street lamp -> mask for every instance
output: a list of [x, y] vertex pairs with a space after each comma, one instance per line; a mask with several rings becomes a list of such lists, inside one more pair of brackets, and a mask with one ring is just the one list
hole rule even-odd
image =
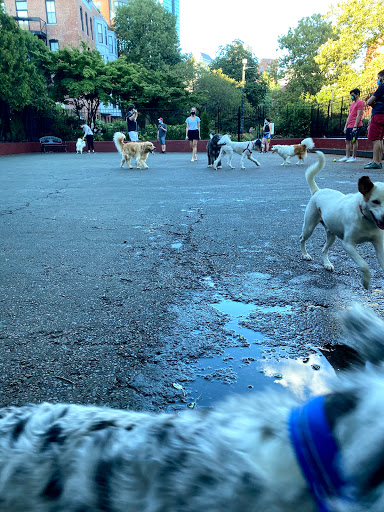
[[245, 76], [245, 72], [247, 63], [247, 59], [243, 57], [242, 62], [242, 85], [241, 106], [240, 128], [239, 140], [240, 142], [240, 138], [244, 131], [244, 96]]

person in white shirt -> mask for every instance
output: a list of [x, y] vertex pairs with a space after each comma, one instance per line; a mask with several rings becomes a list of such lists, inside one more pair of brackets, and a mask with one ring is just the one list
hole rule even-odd
[[92, 151], [94, 154], [94, 150], [93, 133], [91, 129], [87, 124], [83, 123], [82, 125], [81, 123], [81, 127], [84, 131], [84, 135], [83, 139], [84, 141], [84, 136], [87, 140], [87, 144], [88, 152], [89, 153]]

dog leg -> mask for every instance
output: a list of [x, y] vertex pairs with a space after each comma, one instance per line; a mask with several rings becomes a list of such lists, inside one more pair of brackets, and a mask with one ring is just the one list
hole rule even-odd
[[236, 167], [232, 166], [232, 162], [233, 152], [232, 148], [228, 147], [227, 150], [228, 164], [231, 169], [236, 169], [234, 168]]
[[241, 169], [245, 169], [246, 168], [244, 164], [245, 157], [245, 153], [243, 152], [241, 156]]
[[254, 163], [255, 163], [256, 166], [260, 166], [260, 164], [257, 160], [252, 157], [252, 155], [247, 155], [248, 159]]
[[372, 242], [375, 249], [376, 255], [379, 263], [382, 269], [384, 270], [384, 253], [383, 240], [381, 235], [378, 240], [373, 240]]
[[355, 245], [347, 240], [342, 240], [342, 244], [344, 248], [353, 261], [360, 267], [362, 274], [363, 280], [363, 284], [364, 288], [369, 289], [370, 279], [371, 278], [370, 273], [369, 266], [367, 263], [360, 255], [357, 251]]
[[329, 261], [328, 256], [328, 252], [330, 247], [334, 242], [336, 238], [335, 234], [327, 230], [326, 231], [327, 235], [327, 239], [322, 251], [323, 261], [324, 266], [327, 270], [332, 271], [334, 271], [334, 267], [332, 263]]
[[221, 167], [221, 159], [223, 158], [224, 154], [223, 150], [221, 147], [219, 154], [217, 158], [213, 163], [213, 167], [216, 171], [218, 167], [220, 164], [220, 169]]
[[302, 233], [300, 237], [302, 256], [303, 260], [311, 261], [312, 258], [306, 249], [306, 241], [309, 239], [318, 223], [321, 221], [321, 217], [314, 203], [309, 202], [306, 209], [303, 226]]
[[[124, 157], [123, 158], [121, 161], [121, 168], [123, 168], [125, 161], [126, 161]], [[128, 165], [128, 162], [127, 163]]]

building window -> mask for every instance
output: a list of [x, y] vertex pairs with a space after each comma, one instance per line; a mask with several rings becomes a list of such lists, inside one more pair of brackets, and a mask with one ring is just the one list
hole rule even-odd
[[86, 31], [88, 37], [89, 35], [88, 21], [88, 17], [86, 12], [85, 14], [85, 19]]
[[89, 19], [90, 29], [92, 41], [94, 39], [93, 32], [93, 21], [91, 16]]
[[51, 40], [50, 39], [49, 44], [51, 51], [58, 51], [59, 49], [59, 41], [55, 40]]
[[107, 45], [107, 29], [108, 28], [104, 27], [104, 34], [105, 38], [104, 36], [105, 45]]
[[82, 7], [80, 7], [80, 16], [81, 26], [81, 30], [84, 31], [83, 13]]
[[94, 2], [93, 2], [96, 7], [100, 12], [101, 9], [101, 1], [99, 0], [94, 0]]
[[112, 36], [108, 36], [108, 43], [109, 53], [113, 53], [113, 43]]
[[[23, 18], [27, 18], [28, 16], [28, 11], [27, 2], [25, 1], [16, 1], [16, 13], [17, 17]], [[20, 28], [24, 28], [28, 29], [28, 21], [18, 21]]]
[[46, 1], [47, 22], [49, 24], [55, 24], [57, 23], [56, 14], [55, 1]]
[[99, 43], [103, 43], [103, 35], [102, 30], [102, 26], [99, 22], [99, 24], [97, 24], [98, 37], [98, 41]]

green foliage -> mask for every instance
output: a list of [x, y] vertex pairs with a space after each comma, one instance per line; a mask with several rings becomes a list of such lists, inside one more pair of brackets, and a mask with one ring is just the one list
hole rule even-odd
[[230, 44], [224, 47], [220, 47], [218, 56], [210, 63], [210, 70], [217, 70], [221, 69], [224, 74], [238, 82], [242, 82], [243, 66], [242, 60], [247, 59], [245, 74], [245, 82], [244, 89], [246, 97], [251, 105], [256, 106], [262, 103], [266, 93], [267, 85], [265, 80], [258, 70], [258, 61], [249, 50], [245, 49], [243, 42], [239, 40], [235, 40]]
[[45, 115], [48, 121], [46, 124], [48, 128], [46, 133], [44, 133], [40, 136], [47, 135], [54, 135], [59, 137], [66, 141], [71, 140], [71, 141], [83, 136], [83, 130], [79, 126], [78, 118], [74, 116], [68, 111], [59, 106], [51, 111], [47, 111]]
[[139, 63], [150, 69], [161, 69], [165, 66], [172, 66], [181, 61], [178, 37], [176, 29], [176, 17], [165, 9], [156, 0], [131, 0], [128, 4], [120, 7], [117, 9], [114, 21], [115, 30], [120, 44], [120, 53], [126, 57], [128, 62]]
[[290, 28], [287, 35], [281, 36], [278, 40], [280, 48], [287, 51], [287, 56], [281, 59], [281, 64], [285, 69], [284, 75], [287, 82], [287, 90], [296, 97], [308, 94], [312, 96], [319, 92], [322, 86], [325, 82], [325, 72], [322, 73], [319, 65], [315, 59], [319, 47], [331, 38], [337, 37], [330, 23], [323, 20], [321, 14], [315, 14], [310, 17], [302, 18], [295, 29]]
[[216, 112], [218, 107], [220, 107], [224, 110], [235, 110], [241, 102], [241, 90], [238, 83], [233, 79], [224, 74], [221, 69], [211, 71], [207, 69], [201, 68], [198, 80], [196, 92], [199, 96], [200, 104], [206, 111], [212, 115]]
[[200, 117], [201, 118], [200, 131], [201, 139], [209, 139], [210, 129], [210, 125], [211, 125], [210, 121], [210, 117], [208, 113], [203, 111]]
[[109, 123], [105, 125], [105, 132], [103, 136], [105, 141], [106, 140], [111, 141], [115, 132], [121, 132], [126, 133], [127, 129], [127, 125], [125, 121], [121, 120], [116, 120], [112, 123]]

